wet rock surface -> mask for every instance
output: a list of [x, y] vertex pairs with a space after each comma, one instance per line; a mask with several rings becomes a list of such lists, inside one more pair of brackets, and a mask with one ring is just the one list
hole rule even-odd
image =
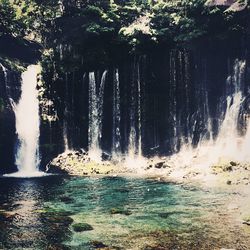
[[[171, 161], [167, 157], [157, 158], [148, 159], [144, 158], [143, 166], [142, 167], [144, 176], [159, 176], [166, 180], [170, 180], [176, 182], [188, 182], [197, 181], [207, 185], [242, 186], [250, 185], [250, 168], [249, 164], [242, 164], [238, 162], [225, 160], [209, 167], [203, 168], [195, 166], [176, 165], [176, 164], [171, 165]], [[71, 151], [59, 155], [50, 162], [47, 166], [47, 173], [66, 174], [79, 176], [108, 175], [114, 176], [117, 175], [135, 175], [143, 173], [136, 168], [129, 168], [123, 161], [115, 162], [111, 160], [107, 161], [107, 160], [98, 162], [91, 160], [88, 154], [84, 151]], [[65, 203], [70, 202], [67, 198], [63, 198]]]
[[[92, 160], [86, 152], [82, 150], [83, 151], [74, 151], [66, 152], [62, 154], [59, 155], [55, 158], [48, 164], [45, 171], [49, 173], [62, 174], [77, 175], [81, 176], [98, 175], [107, 175], [121, 171], [121, 169], [110, 161], [103, 160], [103, 161], [98, 162], [94, 160]], [[104, 159], [109, 158], [106, 154], [104, 158]]]
[[78, 224], [73, 224], [72, 227], [75, 232], [79, 232], [90, 231], [94, 230], [94, 229], [90, 224], [84, 223], [76, 223]]
[[110, 213], [114, 215], [115, 214], [127, 215], [131, 215], [132, 213], [132, 212], [126, 209], [120, 208], [112, 208], [110, 211]]

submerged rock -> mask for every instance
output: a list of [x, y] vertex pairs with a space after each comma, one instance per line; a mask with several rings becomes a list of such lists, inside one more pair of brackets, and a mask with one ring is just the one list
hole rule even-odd
[[165, 247], [160, 245], [155, 245], [157, 246], [146, 246], [142, 249], [145, 250], [166, 250], [166, 248]]
[[105, 248], [108, 246], [106, 245], [100, 241], [94, 241], [96, 240], [92, 241], [91, 240], [90, 244], [92, 247], [97, 249], [100, 248]]
[[73, 203], [74, 201], [75, 200], [70, 197], [66, 196], [62, 196], [58, 198], [60, 199], [59, 200], [67, 204], [69, 203]]
[[110, 211], [111, 214], [119, 214], [126, 215], [130, 215], [133, 213], [131, 211], [122, 209], [120, 208], [112, 208]]
[[60, 216], [54, 215], [56, 216], [43, 216], [44, 221], [49, 222], [47, 223], [52, 223], [68, 226], [73, 223], [74, 220], [70, 217], [66, 216]]
[[59, 244], [53, 244], [52, 246], [52, 244], [48, 246], [47, 246], [46, 250], [70, 250], [70, 247], [69, 247], [65, 245], [61, 244], [57, 243]]
[[79, 232], [88, 231], [94, 230], [94, 228], [90, 225], [86, 223], [76, 223], [78, 224], [73, 224], [72, 227], [75, 232]]

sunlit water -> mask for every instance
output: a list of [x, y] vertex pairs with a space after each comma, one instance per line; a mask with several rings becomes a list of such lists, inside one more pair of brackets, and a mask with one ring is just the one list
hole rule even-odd
[[[0, 249], [95, 249], [94, 241], [99, 241], [113, 249], [210, 249], [233, 248], [246, 245], [249, 238], [241, 236], [242, 228], [231, 218], [232, 214], [227, 208], [227, 202], [236, 197], [222, 193], [215, 193], [211, 191], [206, 191], [175, 185], [153, 180], [126, 178], [90, 178], [50, 176], [42, 178], [24, 179], [0, 178], [1, 189], [0, 198]], [[76, 223], [88, 223], [93, 227], [93, 231], [74, 232], [72, 225]], [[124, 214], [111, 214], [114, 209], [119, 209]]]

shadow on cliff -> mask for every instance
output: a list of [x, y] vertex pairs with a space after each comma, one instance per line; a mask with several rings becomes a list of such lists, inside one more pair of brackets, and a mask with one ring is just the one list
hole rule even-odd
[[40, 44], [36, 43], [37, 42], [30, 41], [23, 39], [19, 39], [9, 35], [3, 35], [5, 36], [0, 36], [0, 44], [1, 52], [0, 52], [3, 57], [7, 57], [11, 59], [17, 60], [24, 64], [32, 64], [36, 62], [40, 59], [41, 55], [41, 48]]

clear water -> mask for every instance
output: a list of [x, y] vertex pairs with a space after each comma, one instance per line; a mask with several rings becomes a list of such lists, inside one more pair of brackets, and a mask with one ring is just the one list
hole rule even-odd
[[[224, 193], [216, 193], [152, 180], [114, 177], [94, 178], [49, 176], [41, 178], [26, 179], [6, 178], [0, 178], [0, 184], [1, 188], [0, 197], [0, 249], [92, 249], [97, 246], [92, 241], [99, 241], [113, 249], [210, 249], [231, 248], [239, 245], [237, 239], [241, 239], [240, 228], [230, 221], [230, 215], [225, 208], [229, 196]], [[82, 232], [75, 232], [71, 226], [76, 223], [89, 223], [95, 230]], [[111, 214], [112, 209], [119, 209], [126, 212], [126, 214]]]

